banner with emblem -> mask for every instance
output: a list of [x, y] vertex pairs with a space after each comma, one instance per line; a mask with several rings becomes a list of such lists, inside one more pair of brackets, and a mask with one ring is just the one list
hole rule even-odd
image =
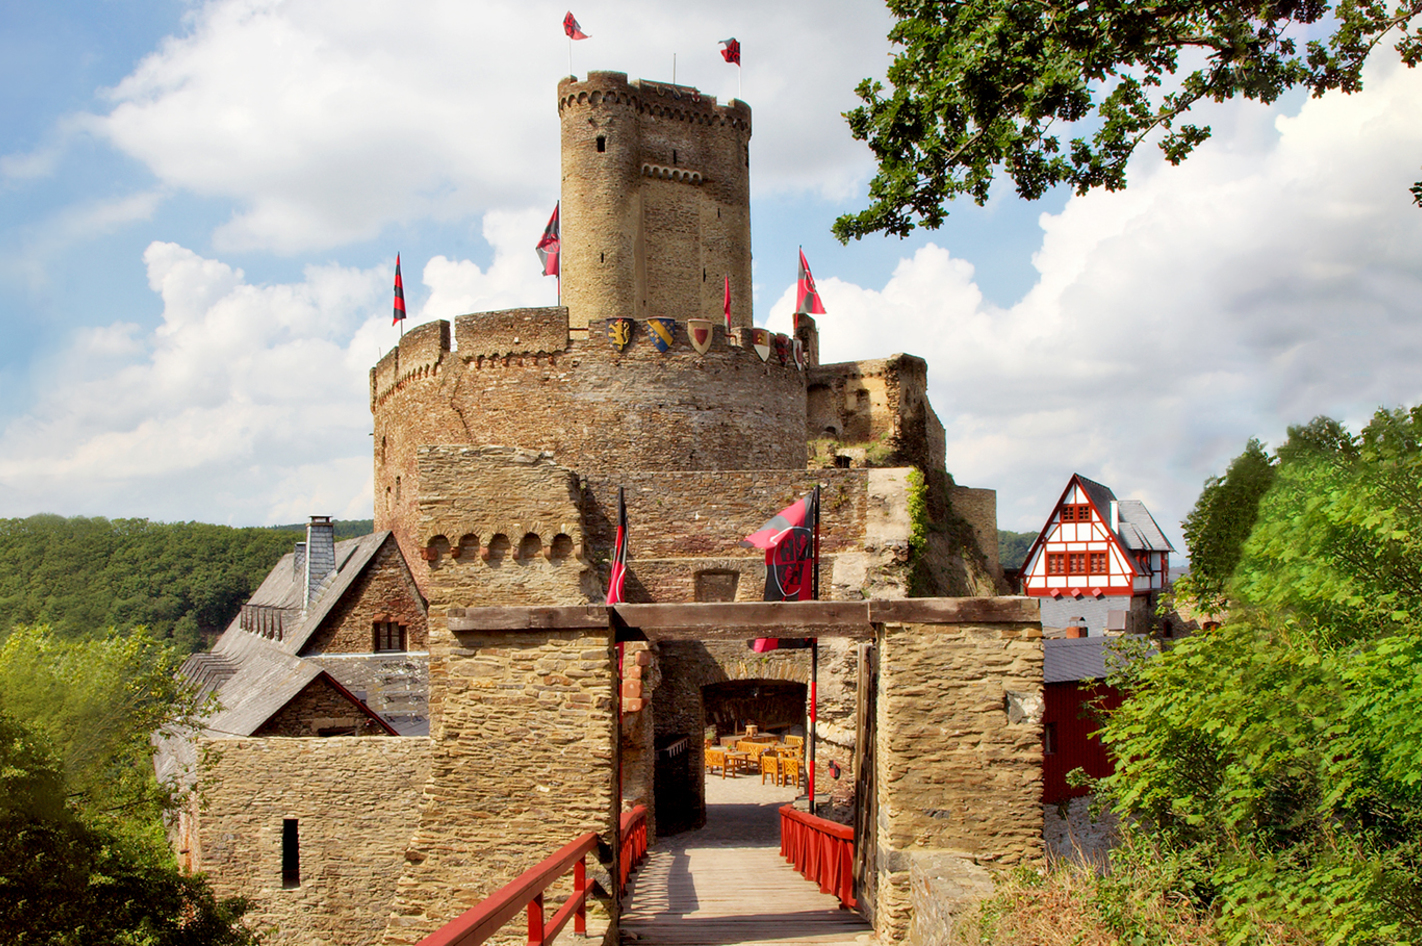
[[794, 362], [799, 369], [803, 371], [807, 366], [807, 359], [804, 344], [800, 338], [796, 337], [792, 339], [792, 351]]
[[790, 364], [791, 348], [789, 336], [781, 333], [776, 333], [773, 337], [774, 348], [777, 359], [782, 366]]
[[763, 328], [753, 328], [751, 331], [751, 339], [753, 348], [762, 361], [767, 361], [771, 352], [771, 339], [769, 331]]
[[652, 343], [658, 352], [665, 353], [673, 346], [675, 337], [675, 322], [672, 318], [660, 317], [654, 317], [646, 320], [646, 324], [651, 338]]
[[607, 320], [607, 334], [613, 345], [618, 351], [622, 351], [630, 343], [633, 329], [633, 320], [629, 318], [614, 318]]
[[704, 354], [709, 350], [712, 340], [712, 320], [700, 319], [688, 319], [687, 324], [688, 335], [693, 348], [698, 354]]

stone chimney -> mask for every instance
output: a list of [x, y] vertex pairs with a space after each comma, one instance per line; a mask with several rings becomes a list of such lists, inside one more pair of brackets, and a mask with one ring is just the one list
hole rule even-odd
[[303, 541], [295, 543], [293, 566], [293, 579], [304, 583], [307, 559], [307, 543]]
[[303, 610], [307, 610], [317, 597], [326, 578], [335, 571], [334, 526], [329, 516], [311, 516], [307, 529], [306, 554], [306, 565], [304, 581]]

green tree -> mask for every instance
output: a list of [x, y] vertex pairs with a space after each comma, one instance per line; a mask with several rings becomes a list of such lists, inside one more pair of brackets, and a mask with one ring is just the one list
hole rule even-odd
[[1251, 439], [1242, 453], [1232, 461], [1225, 476], [1208, 478], [1193, 508], [1181, 525], [1190, 550], [1190, 594], [1196, 607], [1211, 611], [1223, 610], [1226, 587], [1238, 563], [1244, 543], [1252, 530], [1257, 516], [1259, 503], [1273, 482], [1275, 471], [1273, 460], [1258, 439]]
[[[943, 223], [946, 202], [964, 194], [983, 204], [996, 173], [1009, 175], [1021, 197], [1035, 200], [1056, 184], [1070, 184], [1079, 194], [1100, 186], [1112, 190], [1125, 187], [1127, 160], [1142, 141], [1156, 132], [1165, 159], [1177, 164], [1210, 135], [1209, 126], [1178, 122], [1198, 102], [1239, 97], [1269, 103], [1294, 86], [1318, 96], [1333, 89], [1351, 93], [1362, 87], [1361, 69], [1375, 46], [1388, 40], [1409, 68], [1422, 59], [1422, 1], [1293, 0], [1253, 3], [1156, 0], [1149, 2], [1060, 3], [1005, 0], [888, 0], [896, 21], [888, 37], [900, 47], [887, 73], [891, 89], [867, 78], [856, 90], [864, 104], [846, 114], [853, 136], [868, 143], [879, 166], [869, 188], [870, 207], [838, 218], [833, 231], [842, 242], [876, 232], [904, 236], [920, 224], [934, 230]], [[1299, 46], [1296, 35], [1306, 25], [1327, 29], [1327, 36]], [[1084, 132], [1063, 142], [1060, 127]], [[1183, 61], [1204, 63], [1179, 76]], [[1411, 189], [1422, 205], [1421, 181]]]
[[0, 942], [25, 946], [254, 946], [258, 940], [240, 921], [248, 905], [240, 898], [217, 898], [202, 877], [181, 872], [173, 862], [125, 836], [88, 821], [65, 800], [69, 793], [63, 763], [48, 747], [45, 737], [0, 711]]
[[157, 850], [166, 851], [162, 818], [174, 803], [177, 788], [157, 783], [152, 762], [154, 734], [194, 724], [203, 713], [195, 692], [176, 673], [180, 657], [173, 648], [139, 628], [126, 637], [113, 632], [98, 640], [64, 641], [44, 626], [16, 628], [0, 648], [0, 709], [41, 735], [58, 758], [71, 803], [89, 821], [116, 833], [127, 834]]
[[1422, 591], [1418, 577], [1422, 513], [1422, 409], [1378, 412], [1359, 438], [1326, 417], [1292, 430], [1229, 585], [1232, 616], [1218, 632], [1197, 634], [1155, 659], [1133, 662], [1117, 679], [1132, 695], [1108, 720], [1103, 733], [1117, 760], [1117, 771], [1101, 786], [1175, 874], [1181, 892], [1217, 912], [1230, 942], [1251, 942], [1261, 922], [1281, 922], [1320, 943], [1372, 945], [1415, 943], [1422, 926], [1422, 714]]

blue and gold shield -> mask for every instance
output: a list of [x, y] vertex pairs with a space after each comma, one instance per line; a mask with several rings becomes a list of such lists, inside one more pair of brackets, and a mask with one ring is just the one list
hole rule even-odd
[[652, 343], [658, 352], [665, 353], [674, 344], [676, 323], [673, 319], [664, 317], [655, 317], [645, 320], [651, 339]]

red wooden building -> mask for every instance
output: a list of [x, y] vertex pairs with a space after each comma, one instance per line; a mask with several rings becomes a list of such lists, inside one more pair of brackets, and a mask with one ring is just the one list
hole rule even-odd
[[1107, 683], [1110, 637], [1050, 639], [1044, 641], [1043, 800], [1044, 804], [1057, 804], [1067, 799], [1088, 794], [1089, 788], [1069, 786], [1066, 775], [1078, 767], [1096, 779], [1111, 774], [1114, 766], [1104, 746], [1094, 735], [1099, 726], [1101, 709], [1114, 709], [1123, 699], [1121, 692]]

